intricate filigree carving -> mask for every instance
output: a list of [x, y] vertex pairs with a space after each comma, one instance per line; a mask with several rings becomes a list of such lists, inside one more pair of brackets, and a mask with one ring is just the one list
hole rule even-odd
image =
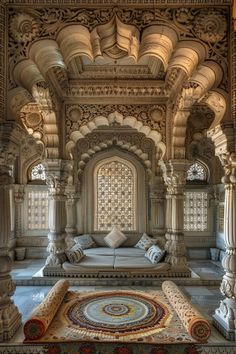
[[66, 119], [67, 128], [66, 126], [67, 139], [68, 141], [72, 132], [80, 129], [81, 126], [88, 122], [93, 120], [97, 116], [108, 116], [111, 112], [117, 111], [124, 116], [134, 116], [137, 120], [141, 121], [152, 129], [156, 130], [161, 133], [164, 140], [165, 134], [166, 121], [165, 123], [165, 105], [155, 105], [151, 106], [143, 105], [66, 105]]

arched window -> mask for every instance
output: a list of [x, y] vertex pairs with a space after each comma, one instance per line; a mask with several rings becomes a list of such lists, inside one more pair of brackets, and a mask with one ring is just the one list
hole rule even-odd
[[37, 165], [34, 165], [30, 172], [30, 179], [33, 180], [40, 180], [45, 181], [46, 179], [46, 175], [44, 165], [43, 167], [42, 163], [38, 163]]
[[191, 165], [187, 171], [187, 180], [188, 182], [199, 181], [207, 181], [207, 171], [206, 167], [202, 164], [199, 162], [197, 161]]
[[121, 230], [130, 231], [136, 230], [136, 219], [135, 215], [136, 201], [136, 183], [137, 175], [135, 167], [129, 162], [115, 155], [114, 157], [103, 160], [97, 165], [94, 171], [95, 211], [94, 229], [98, 231], [106, 231], [111, 229], [113, 225], [119, 226]]

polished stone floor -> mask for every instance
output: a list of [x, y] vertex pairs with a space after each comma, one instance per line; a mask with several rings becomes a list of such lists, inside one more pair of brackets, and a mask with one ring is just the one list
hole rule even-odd
[[[219, 263], [214, 263], [210, 261], [191, 261], [189, 265], [197, 277], [204, 280], [215, 281], [218, 285], [190, 285], [182, 284], [179, 285], [182, 290], [190, 300], [210, 321], [215, 310], [219, 306], [221, 298], [223, 298], [218, 288], [223, 275], [223, 270]], [[15, 293], [13, 297], [15, 303], [18, 307], [23, 317], [23, 322], [26, 320], [30, 313], [45, 297], [53, 285], [47, 285], [47, 281], [45, 279], [45, 285], [41, 286], [37, 285], [34, 286], [28, 285], [34, 274], [43, 266], [44, 260], [25, 260], [20, 262], [15, 262], [12, 272], [12, 276], [16, 283], [20, 282], [20, 284], [25, 282], [26, 285], [17, 285]], [[104, 290], [127, 289], [148, 291], [149, 290], [160, 290], [160, 286], [138, 285], [129, 285], [124, 278], [123, 285], [115, 286], [111, 283], [110, 285], [108, 280], [106, 285], [100, 285], [98, 278], [95, 285], [81, 285], [71, 286], [69, 290], [75, 290], [83, 292]], [[225, 341], [215, 328], [211, 337], [211, 343], [220, 343]], [[15, 337], [19, 339], [19, 334]]]

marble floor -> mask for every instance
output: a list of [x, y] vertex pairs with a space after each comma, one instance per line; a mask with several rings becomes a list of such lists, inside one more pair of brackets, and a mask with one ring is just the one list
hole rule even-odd
[[[210, 321], [215, 310], [219, 305], [220, 301], [223, 297], [220, 292], [219, 285], [215, 285], [209, 286], [187, 285], [179, 285], [182, 290], [190, 300]], [[21, 313], [23, 322], [26, 320], [30, 313], [45, 297], [53, 285], [36, 286], [26, 285], [17, 285], [13, 298]], [[223, 270], [221, 266], [210, 261], [193, 261], [188, 264], [199, 279], [218, 281], [219, 284], [223, 274]], [[32, 279], [32, 276], [43, 266], [44, 260], [25, 260], [20, 262], [15, 262], [12, 272], [12, 276], [15, 281], [24, 281], [26, 282]], [[98, 280], [96, 284], [88, 286], [82, 285], [71, 286], [69, 290], [76, 290], [82, 292], [117, 289], [142, 290], [146, 291], [151, 290], [160, 290], [160, 286], [125, 285], [125, 278], [124, 280], [124, 285], [115, 286], [108, 283], [104, 286], [100, 285]], [[220, 335], [216, 329], [214, 329], [210, 340], [211, 343], [223, 343], [227, 341]], [[12, 340], [12, 342], [17, 341], [22, 337], [22, 327], [17, 334]]]

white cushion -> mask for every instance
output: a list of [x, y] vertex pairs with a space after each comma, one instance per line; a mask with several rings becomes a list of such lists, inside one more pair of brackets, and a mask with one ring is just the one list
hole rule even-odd
[[156, 240], [152, 238], [151, 238], [145, 233], [144, 232], [140, 240], [139, 241], [134, 247], [139, 248], [144, 250], [148, 250], [150, 247], [156, 243]]
[[116, 256], [125, 256], [129, 258], [142, 256], [143, 258], [146, 251], [141, 249], [132, 247], [122, 247], [114, 250], [115, 257]]
[[79, 263], [84, 256], [83, 250], [80, 248], [81, 249], [73, 250], [67, 250], [65, 253], [70, 263]]
[[85, 235], [78, 236], [74, 238], [74, 241], [81, 247], [79, 248], [86, 249], [91, 248], [96, 246], [95, 242], [94, 241], [90, 235], [88, 234], [83, 234]]
[[114, 256], [115, 254], [115, 250], [111, 248], [107, 247], [96, 247], [98, 248], [93, 248], [84, 250], [84, 254], [87, 256], [96, 256], [100, 255], [105, 256]]
[[165, 253], [165, 251], [161, 249], [156, 245], [152, 245], [145, 254], [145, 257], [149, 259], [153, 264], [160, 262]]
[[104, 239], [104, 240], [108, 246], [112, 248], [116, 248], [120, 246], [122, 243], [126, 241], [127, 237], [115, 226], [114, 226], [111, 231]]

